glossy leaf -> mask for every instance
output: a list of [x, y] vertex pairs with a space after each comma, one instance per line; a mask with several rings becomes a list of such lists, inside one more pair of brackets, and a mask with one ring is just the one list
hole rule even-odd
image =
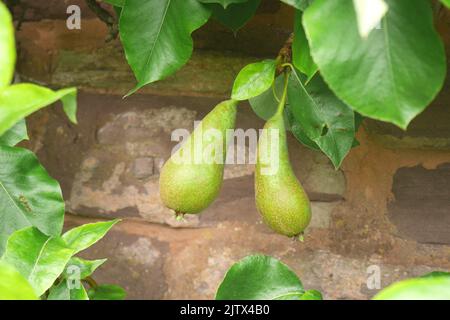
[[422, 276], [422, 278], [426, 278], [443, 277], [449, 277], [450, 279], [450, 273], [448, 272], [439, 271], [435, 271], [430, 273], [429, 273]]
[[46, 290], [50, 288], [57, 278], [60, 276], [69, 260], [75, 251], [67, 245], [60, 237], [50, 237], [44, 234], [34, 227], [29, 227], [15, 232], [9, 237], [4, 255], [1, 260], [16, 268], [28, 281], [33, 288], [37, 296], [41, 296]]
[[358, 25], [358, 29], [361, 36], [366, 39], [370, 32], [376, 28], [380, 25], [382, 19], [388, 10], [388, 7], [384, 0], [353, 0], [357, 18]]
[[0, 137], [0, 145], [10, 146], [14, 146], [20, 142], [24, 140], [28, 140], [28, 137], [26, 123], [24, 119], [22, 119], [7, 131], [1, 136]]
[[361, 38], [358, 31], [356, 15], [352, 0], [316, 0], [304, 13], [303, 22], [314, 60], [317, 64], [325, 80], [337, 96], [362, 115], [376, 119], [393, 123], [402, 128], [406, 128], [410, 121], [421, 112], [435, 97], [442, 87], [446, 73], [446, 60], [443, 45], [433, 26], [432, 11], [429, 2], [421, 0], [385, 0], [389, 9], [381, 24], [381, 29], [373, 30], [366, 40]]
[[301, 125], [295, 118], [291, 109], [291, 107], [288, 103], [285, 107], [285, 110], [286, 126], [292, 133], [297, 140], [310, 149], [320, 151], [320, 149], [315, 142], [308, 138]]
[[296, 120], [300, 125], [302, 130], [310, 140], [314, 141], [319, 147], [330, 159], [336, 168], [340, 167], [343, 160], [350, 150], [354, 141], [355, 131], [355, 127], [354, 112], [332, 93], [319, 75], [315, 76], [306, 87], [296, 73], [292, 71], [288, 87], [288, 95], [290, 108]]
[[33, 289], [26, 279], [12, 266], [4, 262], [0, 262], [0, 300], [37, 300], [37, 297]]
[[91, 246], [98, 241], [103, 238], [108, 231], [120, 220], [112, 220], [112, 221], [93, 223], [89, 224], [85, 224], [67, 231], [62, 237], [62, 238], [67, 244], [70, 247], [77, 253]]
[[248, 100], [253, 110], [257, 116], [265, 120], [270, 119], [276, 112], [279, 104], [278, 100], [282, 93], [284, 84], [284, 76], [278, 76], [274, 82], [274, 89], [272, 86], [260, 95]]
[[77, 91], [75, 90], [69, 90], [66, 94], [61, 97], [61, 100], [63, 104], [63, 109], [68, 118], [72, 123], [77, 124]]
[[62, 229], [64, 216], [64, 202], [61, 190], [58, 182], [51, 178], [31, 151], [24, 149], [5, 146], [0, 146], [0, 255], [3, 251], [7, 237], [15, 231], [31, 225], [36, 227], [42, 232], [48, 235], [59, 235]]
[[294, 7], [295, 8], [299, 10], [305, 10], [313, 0], [280, 0], [283, 2]]
[[244, 3], [250, 0], [197, 0], [202, 3], [213, 4], [220, 4], [223, 8], [227, 8], [229, 5], [236, 4]]
[[126, 297], [126, 293], [124, 289], [119, 286], [115, 285], [100, 285], [94, 288], [90, 288], [88, 291], [89, 298], [92, 300], [122, 300]]
[[250, 64], [244, 67], [239, 73], [233, 85], [232, 99], [239, 100], [246, 100], [258, 96], [270, 88], [275, 78], [276, 64], [276, 60], [265, 60], [260, 62]]
[[80, 279], [84, 279], [92, 275], [96, 269], [102, 265], [108, 259], [91, 260], [87, 260], [76, 257], [72, 257], [66, 267], [64, 271], [64, 276], [67, 278], [73, 276], [75, 267], [80, 278]]
[[0, 91], [0, 136], [22, 119], [34, 112], [61, 99], [64, 106], [64, 110], [68, 113], [69, 119], [73, 121], [75, 120], [76, 104], [76, 88], [71, 88], [63, 89], [56, 91], [33, 84], [21, 83], [7, 87]]
[[450, 8], [450, 0], [441, 0], [441, 2], [449, 8]]
[[299, 295], [303, 294], [304, 290], [301, 282], [293, 271], [288, 267], [275, 258], [259, 255], [246, 257], [231, 267], [227, 273], [217, 292], [216, 297], [217, 300], [253, 300], [298, 299]]
[[229, 5], [225, 10], [220, 4], [212, 4], [208, 6], [212, 12], [212, 17], [219, 21], [222, 24], [229, 28], [236, 33], [240, 29], [253, 17], [261, 2], [261, 0], [248, 0], [247, 2]]
[[302, 24], [302, 12], [298, 10], [296, 12], [294, 26], [294, 40], [292, 46], [292, 57], [294, 66], [303, 73], [310, 79], [318, 70], [317, 66], [314, 62], [311, 55], [309, 45]]
[[299, 300], [323, 300], [322, 294], [319, 291], [315, 290], [308, 290], [301, 296]]
[[398, 282], [391, 285], [379, 292], [374, 298], [376, 300], [450, 300], [450, 277], [446, 276], [442, 276], [440, 277], [433, 277], [410, 279]]
[[9, 85], [12, 81], [14, 76], [14, 72], [16, 59], [16, 54], [14, 34], [14, 27], [11, 14], [6, 6], [3, 2], [0, 2], [0, 71], [0, 88], [3, 88]]
[[127, 94], [130, 95], [145, 85], [165, 78], [181, 68], [190, 58], [193, 48], [193, 42], [191, 38], [191, 33], [206, 23], [210, 15], [210, 11], [196, 0], [127, 0], [121, 14], [119, 26], [121, 37], [127, 60], [133, 71], [138, 82], [135, 88]]
[[75, 288], [70, 288], [68, 282], [64, 280], [57, 285], [50, 288], [49, 293], [47, 300], [89, 300], [89, 297], [84, 287], [81, 283], [74, 287]]

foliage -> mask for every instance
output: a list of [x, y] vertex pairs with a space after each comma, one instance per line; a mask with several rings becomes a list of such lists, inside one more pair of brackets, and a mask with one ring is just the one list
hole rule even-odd
[[216, 297], [217, 300], [316, 300], [321, 299], [321, 295], [311, 291], [305, 291], [300, 280], [290, 268], [276, 259], [268, 256], [258, 255], [246, 257], [231, 267], [227, 273], [217, 292]]
[[[256, 100], [261, 95], [260, 101], [270, 99], [269, 88], [274, 85], [276, 76], [294, 66], [299, 77], [290, 76], [290, 104], [286, 114], [288, 128], [301, 143], [325, 153], [338, 168], [351, 148], [357, 145], [355, 138], [357, 128], [354, 124], [355, 113], [371, 118], [392, 123], [403, 129], [434, 99], [442, 87], [446, 73], [446, 63], [443, 45], [433, 25], [431, 4], [425, 0], [373, 0], [369, 2], [357, 0], [280, 0], [295, 9], [294, 35], [280, 51], [280, 55], [274, 60], [267, 60], [247, 66], [238, 75], [232, 90], [232, 98], [238, 100], [249, 100], [257, 114], [265, 119], [273, 112], [273, 104], [264, 105]], [[137, 86], [129, 94], [134, 92], [143, 86], [165, 78], [175, 72], [187, 62], [192, 52], [191, 32], [205, 24], [210, 15], [235, 32], [245, 24], [257, 10], [260, 0], [163, 0], [128, 1], [106, 0], [114, 5], [123, 7], [120, 19], [120, 33], [128, 61], [138, 80]], [[449, 1], [441, 0], [448, 7]]]
[[[385, 0], [389, 8], [381, 23], [381, 29], [372, 31], [367, 39], [362, 38], [358, 31], [356, 14], [354, 13], [352, 0], [329, 1], [325, 0], [317, 0], [305, 11], [303, 23], [311, 48], [311, 52], [324, 78], [336, 95], [361, 114], [379, 120], [391, 122], [404, 129], [416, 115], [423, 111], [441, 89], [446, 73], [446, 60], [442, 42], [433, 26], [431, 6], [424, 0]], [[336, 30], [333, 34], [326, 30]]]
[[134, 92], [146, 84], [162, 79], [173, 73], [188, 61], [192, 53], [193, 45], [190, 34], [201, 26], [206, 23], [211, 12], [196, 0], [152, 0], [148, 1], [132, 0], [127, 0], [122, 8], [119, 26], [127, 60], [132, 68], [138, 81], [137, 86], [129, 94]]
[[16, 270], [11, 266], [3, 262], [0, 262], [0, 300], [36, 300], [37, 298], [36, 294], [31, 286], [23, 276]]
[[[275, 258], [261, 255], [255, 255], [246, 257], [232, 266], [228, 271], [224, 279], [217, 290], [216, 300], [291, 300], [322, 300], [322, 296], [320, 292], [316, 290], [311, 290], [305, 291], [300, 280], [290, 268]], [[450, 300], [450, 273], [442, 272], [434, 272], [419, 278], [405, 280], [395, 283], [380, 291], [373, 299], [378, 300]]]
[[[102, 238], [118, 220], [84, 225], [73, 229], [61, 235], [63, 225], [65, 206], [60, 187], [57, 181], [50, 177], [32, 152], [15, 146], [28, 137], [24, 117], [58, 100], [62, 101], [64, 110], [71, 121], [76, 124], [76, 88], [68, 88], [55, 91], [35, 84], [23, 83], [11, 84], [16, 56], [13, 27], [11, 16], [4, 4], [0, 2], [0, 91], [0, 299], [69, 299], [73, 300], [90, 299], [82, 282], [90, 279], [91, 275], [106, 260], [96, 260], [90, 261], [75, 257], [77, 253], [89, 247]], [[90, 290], [103, 292], [101, 297], [105, 299], [115, 299], [124, 297], [123, 289], [113, 286], [114, 290], [106, 290], [89, 280]]]
[[450, 300], [450, 275], [445, 275], [404, 280], [396, 283], [384, 289], [373, 298], [376, 300]]

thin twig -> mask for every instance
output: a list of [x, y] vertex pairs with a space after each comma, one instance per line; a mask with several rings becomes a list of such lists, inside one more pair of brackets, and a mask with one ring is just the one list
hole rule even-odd
[[95, 13], [97, 17], [107, 25], [109, 30], [109, 37], [105, 41], [109, 41], [117, 38], [119, 30], [118, 29], [118, 24], [116, 18], [113, 17], [108, 11], [101, 7], [99, 3], [98, 4], [96, 0], [85, 0], [89, 8]]

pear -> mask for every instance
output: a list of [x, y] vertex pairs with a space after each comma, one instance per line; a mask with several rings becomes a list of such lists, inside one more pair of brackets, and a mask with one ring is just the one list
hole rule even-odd
[[283, 117], [283, 112], [279, 112], [268, 120], [260, 137], [258, 144], [257, 162], [255, 173], [255, 181], [256, 205], [266, 224], [272, 229], [278, 233], [289, 237], [300, 236], [308, 225], [311, 219], [311, 211], [309, 199], [302, 186], [296, 177], [291, 166], [288, 153], [285, 125]]
[[177, 215], [194, 214], [201, 212], [211, 204], [219, 193], [222, 183], [230, 130], [234, 128], [237, 110], [237, 101], [229, 100], [220, 103], [203, 119], [186, 141], [171, 157], [162, 168], [160, 176], [160, 195], [163, 202], [167, 207], [174, 210]]

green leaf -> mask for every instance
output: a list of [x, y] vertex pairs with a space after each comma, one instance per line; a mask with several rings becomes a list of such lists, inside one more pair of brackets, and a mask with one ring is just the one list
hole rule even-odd
[[233, 85], [232, 99], [239, 100], [246, 100], [258, 96], [270, 88], [275, 79], [276, 61], [270, 59], [259, 62], [250, 64], [244, 67], [239, 73]]
[[22, 119], [7, 131], [1, 136], [0, 137], [0, 145], [13, 146], [24, 140], [28, 140], [29, 137], [28, 137], [26, 124], [25, 119]]
[[291, 131], [296, 139], [304, 145], [310, 149], [320, 151], [320, 147], [312, 140], [307, 136], [299, 122], [294, 119], [290, 120], [291, 126]]
[[390, 9], [382, 20], [381, 29], [372, 31], [366, 40], [361, 38], [358, 31], [356, 15], [352, 0], [316, 0], [304, 13], [303, 22], [314, 60], [317, 64], [325, 80], [338, 97], [361, 114], [378, 120], [390, 122], [405, 129], [411, 120], [426, 108], [442, 87], [446, 73], [446, 59], [443, 44], [434, 28], [431, 7], [427, 1], [419, 0], [385, 0]]
[[108, 259], [91, 260], [87, 260], [76, 257], [72, 257], [68, 263], [64, 271], [64, 277], [68, 278], [72, 277], [75, 270], [80, 279], [84, 279], [92, 275], [96, 269], [102, 265]]
[[76, 88], [69, 88], [56, 91], [33, 84], [21, 83], [7, 87], [0, 91], [0, 136], [20, 120], [34, 112], [61, 99], [64, 105], [64, 110], [69, 114], [69, 119], [74, 120], [74, 116], [76, 105]]
[[[284, 77], [280, 75], [275, 79], [274, 84], [274, 89], [272, 86], [264, 92], [258, 96], [249, 99], [249, 102], [253, 110], [257, 116], [265, 120], [270, 119], [276, 112], [279, 104], [278, 100], [282, 93], [284, 84]], [[277, 97], [274, 96], [276, 92]]]
[[51, 178], [31, 151], [24, 149], [5, 146], [0, 146], [0, 255], [3, 251], [7, 237], [15, 231], [31, 225], [35, 226], [42, 232], [48, 235], [59, 235], [62, 229], [64, 216], [64, 202], [61, 190], [58, 182]]
[[278, 260], [268, 256], [256, 255], [247, 257], [232, 266], [227, 273], [216, 294], [216, 300], [255, 300], [296, 299], [300, 295], [305, 293], [301, 282], [292, 270]]
[[66, 242], [68, 246], [75, 250], [75, 254], [91, 246], [104, 237], [107, 232], [111, 229], [113, 225], [120, 221], [116, 219], [111, 221], [94, 223], [82, 225], [78, 227], [72, 229], [65, 233], [61, 238]]
[[[364, 117], [358, 113], [356, 112], [354, 113], [355, 123], [355, 136], [358, 131], [364, 119]], [[352, 148], [356, 147], [360, 145], [359, 141], [355, 137], [352, 146]]]
[[316, 73], [318, 69], [311, 56], [309, 45], [302, 24], [302, 11], [296, 10], [295, 20], [294, 35], [294, 40], [292, 46], [292, 57], [294, 66], [303, 73], [310, 79]]
[[13, 267], [8, 264], [4, 262], [0, 262], [0, 300], [37, 300], [37, 297], [33, 289], [26, 279]]
[[440, 277], [434, 277], [411, 279], [398, 282], [391, 285], [384, 289], [375, 296], [373, 300], [450, 300], [450, 277], [446, 276], [442, 276]]
[[243, 3], [237, 4], [230, 4], [225, 10], [221, 5], [217, 4], [212, 4], [207, 7], [211, 9], [213, 18], [219, 21], [220, 23], [229, 28], [235, 33], [240, 29], [253, 17], [261, 2], [261, 0], [249, 0]]
[[308, 138], [301, 125], [295, 118], [291, 109], [291, 107], [288, 103], [285, 107], [285, 113], [287, 121], [287, 127], [289, 131], [291, 131], [295, 138], [304, 145], [310, 149], [320, 151], [319, 147], [315, 142]]
[[305, 10], [310, 4], [313, 0], [280, 0], [283, 2], [299, 10]]
[[126, 95], [132, 94], [145, 85], [165, 78], [181, 68], [190, 58], [193, 48], [191, 33], [206, 23], [211, 12], [196, 0], [149, 0], [145, 1], [135, 0], [127, 0], [121, 14], [119, 26], [122, 41], [127, 59], [138, 81], [137, 86]]
[[436, 271], [429, 273], [422, 276], [421, 278], [426, 278], [443, 277], [450, 277], [450, 273], [448, 272], [439, 271]]
[[3, 261], [13, 266], [26, 278], [33, 288], [37, 296], [41, 296], [46, 290], [50, 288], [57, 278], [60, 276], [69, 260], [75, 251], [67, 245], [60, 237], [50, 237], [44, 234], [34, 227], [29, 227], [13, 233], [8, 240], [5, 252], [2, 258]]
[[77, 93], [76, 89], [71, 91], [67, 92], [67, 94], [61, 97], [61, 100], [63, 104], [63, 109], [68, 118], [72, 123], [77, 124]]
[[330, 159], [336, 168], [340, 167], [343, 160], [350, 150], [354, 141], [355, 131], [355, 127], [354, 112], [332, 93], [319, 75], [315, 76], [306, 87], [298, 76], [296, 72], [291, 72], [288, 88], [288, 94], [289, 104], [295, 119], [300, 125], [303, 131], [309, 139], [315, 142], [319, 147]]
[[236, 4], [244, 3], [250, 0], [198, 0], [199, 2], [207, 4], [219, 4], [224, 8], [226, 9], [229, 5]]
[[115, 285], [100, 285], [94, 288], [90, 288], [88, 291], [89, 298], [92, 300], [122, 300], [125, 298], [126, 294], [125, 290], [119, 286]]
[[10, 84], [13, 79], [16, 59], [16, 53], [14, 35], [14, 27], [11, 15], [8, 9], [4, 3], [0, 1], [0, 71], [0, 88], [6, 87]]
[[83, 285], [80, 282], [75, 288], [70, 288], [67, 280], [63, 280], [57, 285], [50, 288], [49, 293], [47, 300], [89, 300], [89, 297]]
[[319, 291], [315, 290], [308, 290], [301, 296], [299, 300], [323, 300], [322, 294]]
[[441, 0], [442, 3], [449, 8], [450, 8], [450, 0]]

